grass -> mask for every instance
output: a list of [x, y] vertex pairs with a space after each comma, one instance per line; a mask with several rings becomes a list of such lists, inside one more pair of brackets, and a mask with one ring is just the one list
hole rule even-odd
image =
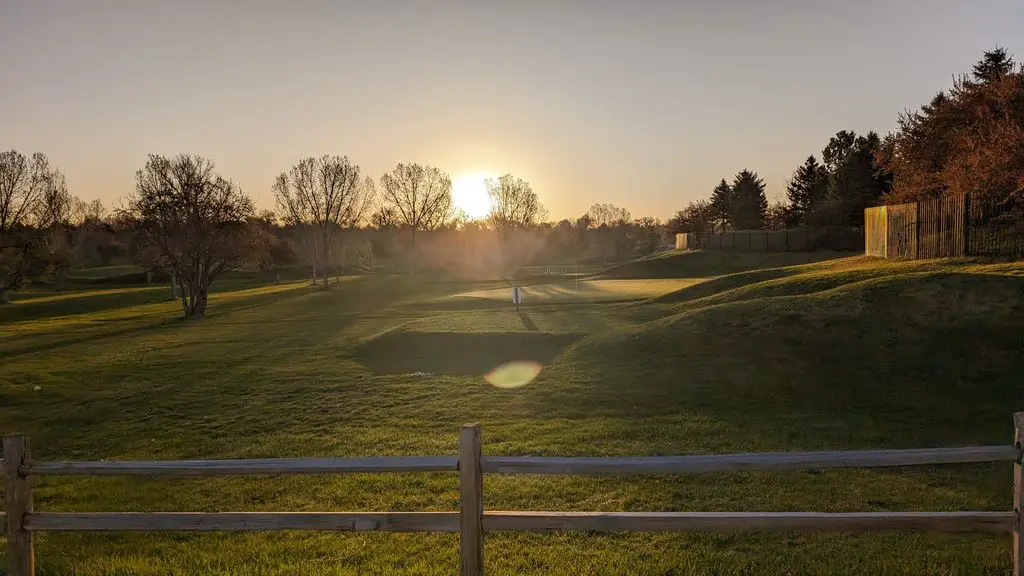
[[767, 252], [691, 251], [673, 250], [654, 254], [650, 256], [610, 267], [599, 274], [603, 278], [687, 278], [715, 276], [753, 270], [789, 266], [851, 257], [851, 253], [843, 252]]
[[[635, 455], [1000, 444], [1011, 439], [1011, 412], [1024, 406], [1020, 382], [1024, 372], [1024, 264], [971, 261], [888, 262], [848, 256], [812, 262], [809, 255], [673, 254], [587, 281], [576, 299], [562, 282], [528, 286], [526, 305], [516, 314], [503, 282], [450, 282], [435, 276], [354, 276], [324, 292], [300, 282], [260, 286], [227, 283], [211, 300], [210, 316], [202, 322], [179, 322], [177, 305], [144, 288], [30, 295], [0, 310], [0, 432], [25, 431], [42, 459], [197, 458], [455, 454], [459, 423], [483, 422], [485, 453], [515, 455]], [[1010, 572], [1010, 536], [922, 534], [600, 535], [491, 534], [486, 547], [488, 574], [997, 574]], [[767, 511], [1004, 510], [1010, 506], [1010, 466], [998, 465], [641, 477], [487, 476], [486, 509]], [[44, 574], [451, 574], [457, 571], [457, 540], [453, 535], [381, 534], [181, 534], [43, 534], [37, 546], [40, 570]], [[456, 475], [430, 474], [183, 479], [43, 478], [37, 485], [36, 508], [50, 511], [457, 510]], [[538, 379], [518, 389], [494, 389], [479, 376], [494, 365], [517, 359], [544, 363]], [[647, 267], [665, 282], [621, 279]]]

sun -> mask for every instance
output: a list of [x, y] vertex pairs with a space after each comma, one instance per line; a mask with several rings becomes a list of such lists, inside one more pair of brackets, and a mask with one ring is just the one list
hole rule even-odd
[[455, 178], [452, 183], [452, 199], [456, 208], [465, 211], [470, 218], [477, 219], [485, 217], [490, 209], [490, 201], [485, 182], [492, 175], [482, 172], [474, 172], [461, 175]]

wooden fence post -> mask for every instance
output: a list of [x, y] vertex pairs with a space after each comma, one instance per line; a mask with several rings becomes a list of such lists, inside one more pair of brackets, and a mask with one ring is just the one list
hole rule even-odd
[[459, 440], [460, 524], [460, 576], [481, 576], [483, 572], [483, 532], [482, 528], [483, 514], [483, 479], [481, 463], [481, 428], [479, 424], [462, 425]]
[[[1013, 534], [1013, 540], [1014, 576], [1024, 576], [1024, 539], [1021, 534], [1022, 514], [1024, 510], [1024, 471], [1022, 467], [1021, 454], [1014, 463], [1013, 471], [1014, 481], [1013, 509], [1018, 514]], [[1014, 443], [1018, 450], [1024, 449], [1024, 412], [1016, 412], [1014, 416]]]
[[6, 488], [5, 494], [7, 550], [7, 576], [35, 576], [34, 561], [33, 535], [24, 529], [24, 516], [33, 511], [33, 504], [31, 480], [24, 474], [23, 470], [29, 457], [29, 443], [27, 437], [20, 435], [8, 435], [3, 438], [3, 451]]

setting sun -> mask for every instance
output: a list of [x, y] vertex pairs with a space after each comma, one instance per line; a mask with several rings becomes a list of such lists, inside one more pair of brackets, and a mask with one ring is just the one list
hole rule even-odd
[[454, 179], [452, 185], [452, 192], [453, 202], [456, 208], [465, 211], [470, 218], [477, 219], [485, 217], [491, 208], [485, 180], [491, 177], [488, 173], [476, 172], [459, 176]]

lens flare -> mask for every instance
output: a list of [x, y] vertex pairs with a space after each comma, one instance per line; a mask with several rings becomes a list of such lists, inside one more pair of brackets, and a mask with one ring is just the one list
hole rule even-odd
[[532, 381], [541, 372], [542, 368], [541, 364], [535, 362], [525, 361], [513, 361], [501, 365], [495, 368], [485, 375], [484, 379], [493, 386], [506, 389], [517, 388], [525, 385]]

